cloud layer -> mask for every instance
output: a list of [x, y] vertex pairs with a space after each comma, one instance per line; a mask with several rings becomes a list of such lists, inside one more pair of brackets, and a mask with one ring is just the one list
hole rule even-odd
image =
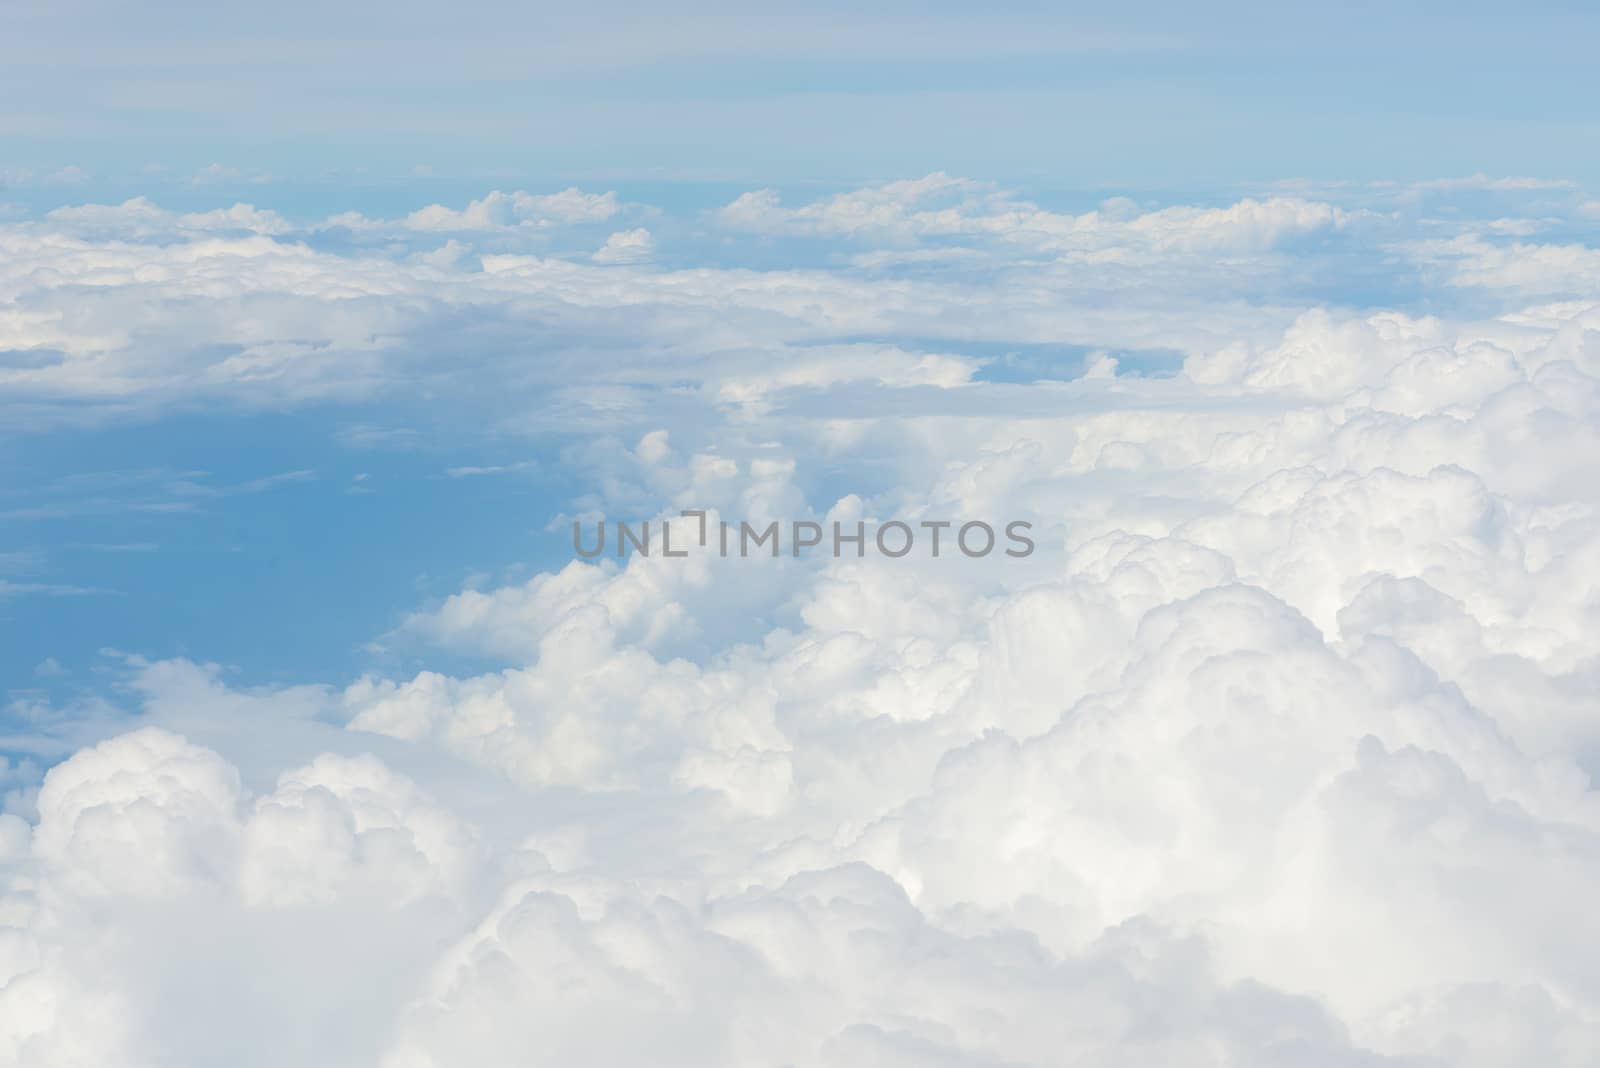
[[[503, 194], [404, 216], [295, 222], [251, 207], [178, 215], [139, 200], [0, 226], [0, 402], [39, 425], [161, 415], [194, 404], [374, 404], [420, 394], [513, 443], [529, 424], [562, 429], [584, 489], [551, 512], [639, 521], [698, 507], [726, 519], [1031, 521], [1041, 549], [1027, 560], [868, 556], [582, 560], [425, 603], [379, 641], [441, 664], [288, 687], [234, 687], [219, 667], [183, 660], [121, 660], [122, 697], [35, 713], [73, 753], [16, 791], [1, 822], [0, 1065], [620, 1065], [1302, 1065], [1586, 1068], [1600, 1057], [1600, 932], [1589, 915], [1600, 874], [1600, 657], [1599, 321], [1580, 190], [1472, 179], [1415, 190], [1250, 195], [1231, 204], [1048, 209], [990, 185], [937, 175], [813, 199], [752, 190], [688, 223], [603, 193]], [[1429, 197], [1567, 197], [1565, 223], [1497, 201], [1488, 217], [1431, 211]], [[1386, 291], [1428, 299], [1358, 300], [1376, 276]], [[515, 461], [451, 473], [515, 478]]]

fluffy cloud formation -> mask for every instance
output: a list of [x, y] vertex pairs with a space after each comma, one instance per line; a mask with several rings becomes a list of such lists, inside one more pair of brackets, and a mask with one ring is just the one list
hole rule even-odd
[[640, 228], [613, 233], [593, 256], [597, 263], [628, 263], [641, 262], [650, 259], [654, 251], [654, 241], [648, 230]]
[[[1593, 646], [1600, 615], [1600, 311], [1582, 295], [1584, 259], [1466, 223], [1442, 244], [1383, 232], [1386, 250], [1486, 301], [1446, 312], [1308, 296], [1350, 253], [1293, 244], [1393, 224], [1355, 209], [1292, 199], [1057, 215], [980, 184], [935, 175], [788, 207], [765, 191], [738, 198], [712, 220], [761, 240], [845, 241], [820, 268], [595, 266], [597, 237], [564, 254], [455, 246], [447, 263], [256, 236], [120, 243], [93, 234], [146, 210], [14, 226], [3, 239], [57, 273], [0, 273], [18, 299], [6, 328], [57, 363], [7, 368], [8, 391], [163, 400], [184, 387], [143, 335], [210, 340], [227, 328], [270, 383], [299, 361], [302, 389], [395, 389], [394, 361], [425, 373], [439, 309], [490, 308], [529, 328], [584, 339], [521, 378], [550, 377], [517, 399], [541, 417], [606, 408], [613, 422], [582, 423], [563, 457], [593, 487], [569, 505], [589, 519], [775, 518], [868, 523], [972, 517], [1033, 522], [1040, 550], [1025, 560], [911, 556], [645, 557], [570, 565], [424, 604], [382, 641], [439, 661], [335, 684], [241, 691], [188, 661], [128, 662], [139, 725], [106, 724], [1, 820], [0, 1064], [464, 1064], [901, 1065], [1588, 1066], [1600, 1059], [1600, 932], [1589, 916], [1600, 869], [1600, 663]], [[1095, 346], [1041, 368], [996, 357], [992, 345]], [[287, 358], [281, 319], [222, 314], [271, 308], [298, 325], [306, 353]], [[238, 366], [190, 365], [226, 396]], [[155, 292], [171, 303], [150, 323], [129, 315]], [[1166, 373], [1136, 373], [1155, 348], [1175, 354]], [[176, 1017], [198, 997], [210, 1013], [189, 1029]]]
[[554, 194], [534, 195], [519, 191], [508, 194], [496, 190], [459, 211], [436, 204], [415, 211], [406, 217], [404, 225], [415, 230], [449, 232], [458, 231], [494, 230], [515, 226], [549, 227], [555, 225], [607, 220], [618, 211], [615, 193], [590, 194], [573, 187]]

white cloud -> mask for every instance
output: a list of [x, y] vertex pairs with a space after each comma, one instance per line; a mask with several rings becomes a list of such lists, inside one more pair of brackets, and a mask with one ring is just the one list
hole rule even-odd
[[594, 255], [594, 261], [602, 263], [633, 263], [646, 261], [652, 258], [654, 253], [654, 241], [648, 230], [640, 228], [624, 231], [620, 231], [609, 236], [604, 244]]
[[494, 191], [458, 211], [436, 204], [417, 210], [406, 217], [405, 225], [414, 230], [455, 232], [486, 231], [515, 227], [542, 227], [604, 221], [617, 213], [619, 206], [615, 193], [589, 194], [573, 187], [554, 194], [535, 195], [520, 191], [509, 193]]
[[1521, 241], [1495, 242], [1473, 232], [1449, 240], [1416, 242], [1411, 253], [1424, 263], [1436, 264], [1444, 270], [1446, 280], [1453, 286], [1478, 288], [1525, 298], [1532, 296], [1586, 296], [1600, 283], [1600, 251], [1580, 244], [1537, 244]]
[[228, 232], [279, 235], [291, 232], [291, 225], [275, 212], [258, 209], [249, 204], [237, 203], [228, 208], [204, 212], [177, 214], [163, 210], [145, 197], [136, 197], [117, 205], [87, 205], [55, 209], [48, 214], [47, 219], [80, 232], [137, 236], [145, 238], [208, 232]]
[[1285, 239], [1343, 227], [1351, 221], [1351, 213], [1332, 205], [1291, 198], [1247, 199], [1225, 208], [1176, 207], [1144, 212], [1126, 200], [1110, 200], [1098, 210], [1076, 216], [1052, 212], [983, 183], [936, 174], [917, 180], [896, 182], [841, 194], [794, 209], [785, 208], [771, 189], [745, 193], [715, 213], [716, 220], [729, 228], [760, 232], [841, 236], [874, 241], [914, 241], [927, 238], [962, 238], [995, 242], [1112, 262], [1183, 253], [1252, 253], [1270, 250]]
[[239, 789], [236, 771], [215, 754], [162, 731], [145, 730], [116, 738], [79, 753], [49, 773], [39, 794], [34, 850], [52, 884], [78, 896], [169, 896], [186, 887], [215, 880], [235, 861], [235, 805]]
[[460, 887], [473, 861], [474, 847], [469, 834], [449, 813], [435, 807], [410, 779], [394, 774], [373, 756], [349, 758], [323, 754], [306, 767], [284, 773], [274, 793], [258, 801], [244, 831], [243, 859], [239, 876], [243, 898], [248, 904], [281, 906], [330, 901], [361, 894], [380, 906], [391, 907]]
[[[743, 196], [719, 215], [732, 230], [849, 243], [810, 269], [596, 267], [592, 239], [570, 257], [501, 249], [441, 262], [331, 251], [270, 234], [117, 242], [90, 231], [145, 222], [72, 215], [4, 230], [12, 342], [67, 354], [62, 364], [1, 370], [7, 388], [164, 402], [197, 377], [223, 396], [390, 389], [434, 364], [415, 344], [445, 316], [475, 309], [582, 339], [515, 366], [544, 385], [518, 398], [537, 415], [604, 411], [616, 419], [561, 457], [593, 489], [569, 504], [588, 521], [660, 519], [700, 506], [719, 518], [1029, 518], [1041, 549], [1029, 560], [633, 557], [472, 587], [419, 608], [383, 640], [421, 663], [344, 684], [241, 690], [187, 660], [126, 664], [140, 730], [95, 713], [34, 716], [75, 752], [0, 819], [0, 1063], [358, 1063], [413, 1068], [546, 1057], [572, 1064], [1017, 1065], [1592, 1065], [1600, 1055], [1599, 935], [1588, 917], [1600, 865], [1595, 592], [1600, 571], [1600, 319], [1583, 293], [1593, 249], [1406, 234], [1362, 261], [1404, 250], [1393, 270], [1441, 271], [1462, 290], [1456, 307], [1372, 309], [1309, 298], [1289, 284], [1339, 265], [1295, 237], [1365, 237], [1354, 211], [1292, 198], [1055, 214], [978, 183], [932, 175], [787, 208], [770, 193]], [[995, 349], [1029, 344], [1059, 355], [1083, 376], [1006, 382]], [[488, 199], [434, 220], [465, 233], [559, 215]], [[973, 256], [856, 261], [861, 244], [967, 242]], [[416, 444], [378, 422], [351, 426], [349, 445]], [[202, 992], [210, 1009], [176, 1048], [172, 1023]], [[1141, 352], [1176, 352], [1170, 375], [1136, 375]], [[520, 467], [510, 459], [451, 469], [460, 477]], [[224, 337], [242, 364], [196, 354]]]

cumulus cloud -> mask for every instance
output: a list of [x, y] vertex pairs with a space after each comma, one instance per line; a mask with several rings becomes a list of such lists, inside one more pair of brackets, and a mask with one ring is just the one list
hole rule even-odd
[[[1054, 213], [985, 184], [937, 175], [788, 206], [768, 191], [738, 197], [714, 221], [751, 241], [837, 242], [820, 267], [596, 265], [595, 238], [568, 256], [500, 248], [435, 262], [332, 250], [266, 231], [220, 236], [140, 204], [5, 230], [17, 257], [56, 273], [0, 268], [17, 345], [67, 354], [46, 368], [4, 364], [7, 389], [146, 397], [156, 411], [180, 387], [151, 338], [232, 339], [246, 365], [189, 357], [214, 389], [275, 389], [301, 358], [299, 390], [395, 389], [443, 314], [474, 308], [583, 339], [545, 354], [546, 388], [514, 396], [543, 426], [581, 406], [614, 416], [572, 438], [561, 461], [587, 483], [556, 523], [781, 517], [868, 524], [970, 517], [1033, 521], [1040, 551], [1020, 562], [933, 555], [724, 558], [711, 550], [572, 563], [424, 603], [381, 639], [421, 666], [378, 665], [355, 679], [243, 690], [190, 661], [125, 661], [121, 694], [137, 724], [58, 709], [73, 751], [0, 816], [0, 1064], [361, 1063], [406, 1068], [550, 1059], [569, 1064], [1458, 1066], [1588, 1068], [1600, 1055], [1599, 941], [1589, 903], [1600, 872], [1600, 663], [1594, 653], [1600, 551], [1600, 344], [1585, 245], [1529, 246], [1469, 223], [1450, 237], [1384, 234], [1380, 257], [1458, 288], [1459, 305], [1372, 307], [1320, 296], [1312, 281], [1346, 261], [1307, 238], [1364, 239], [1363, 211], [1295, 198]], [[528, 226], [566, 210], [503, 197], [424, 216], [455, 235]], [[996, 350], [1045, 348], [1073, 371], [1017, 381]], [[240, 307], [282, 314], [307, 352], [291, 357], [279, 319], [224, 317]], [[168, 230], [134, 246], [93, 232], [130, 224]], [[1177, 358], [1162, 374], [1139, 373], [1142, 354], [1165, 345]], [[176, 1008], [203, 994], [204, 1026], [175, 1028]], [[456, 477], [520, 468], [515, 458], [449, 469]], [[362, 422], [351, 441], [382, 445], [388, 432]], [[894, 258], [927, 247], [972, 255]]]
[[589, 194], [574, 187], [554, 194], [536, 195], [520, 191], [509, 193], [495, 191], [459, 210], [436, 204], [414, 211], [403, 220], [406, 226], [415, 230], [453, 232], [496, 230], [511, 227], [548, 227], [554, 225], [604, 221], [619, 211], [615, 193]]
[[595, 262], [608, 263], [630, 263], [646, 261], [652, 257], [654, 252], [654, 241], [648, 230], [640, 228], [617, 232], [609, 236], [604, 244], [594, 255]]

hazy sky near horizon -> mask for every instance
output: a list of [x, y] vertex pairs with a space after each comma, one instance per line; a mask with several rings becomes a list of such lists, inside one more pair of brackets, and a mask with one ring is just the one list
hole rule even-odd
[[1600, 14], [1586, 3], [1287, 5], [1270, 3], [1082, 5], [823, 4], [781, 14], [761, 5], [667, 7], [639, 4], [382, 3], [160, 4], [87, 1], [8, 4], [0, 16], [0, 125], [9, 165], [43, 177], [71, 168], [108, 183], [160, 172], [184, 180], [207, 166], [301, 183], [401, 180], [419, 169], [450, 177], [509, 175], [546, 181], [578, 179], [849, 183], [945, 170], [1034, 187], [1207, 189], [1277, 179], [1417, 179], [1480, 172], [1592, 178], [1597, 88], [1591, 52]]

